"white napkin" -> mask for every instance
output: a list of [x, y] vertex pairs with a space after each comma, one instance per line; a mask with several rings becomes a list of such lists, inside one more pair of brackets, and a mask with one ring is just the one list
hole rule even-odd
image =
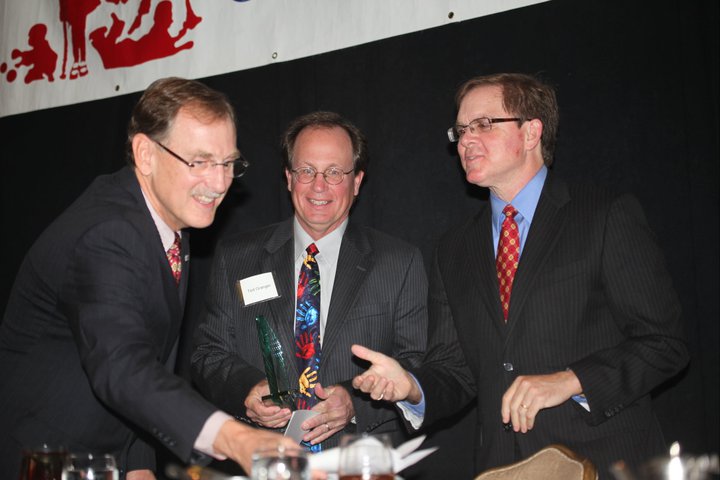
[[[416, 450], [422, 443], [427, 436], [423, 435], [412, 439], [404, 443], [391, 451], [393, 461], [394, 473], [398, 473], [419, 461], [435, 451], [439, 447], [434, 447], [417, 451]], [[340, 448], [334, 448], [309, 456], [309, 463], [312, 470], [320, 470], [330, 473], [337, 472], [339, 464]], [[368, 437], [368, 441], [380, 441], [372, 437]]]

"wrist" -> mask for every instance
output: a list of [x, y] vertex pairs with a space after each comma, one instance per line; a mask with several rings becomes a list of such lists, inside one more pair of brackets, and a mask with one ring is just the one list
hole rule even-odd
[[407, 372], [405, 374], [410, 386], [408, 394], [405, 400], [412, 404], [416, 405], [421, 402], [422, 398], [422, 394], [420, 389], [414, 377]]

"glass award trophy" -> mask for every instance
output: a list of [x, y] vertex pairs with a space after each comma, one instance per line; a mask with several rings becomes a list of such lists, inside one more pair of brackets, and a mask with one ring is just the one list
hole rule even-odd
[[298, 390], [293, 388], [288, 375], [287, 362], [281, 345], [276, 334], [263, 315], [256, 316], [256, 324], [260, 348], [263, 358], [265, 372], [268, 382], [270, 393], [262, 398], [263, 401], [267, 406], [272, 404], [288, 408], [293, 411], [296, 410], [296, 398], [298, 394]]

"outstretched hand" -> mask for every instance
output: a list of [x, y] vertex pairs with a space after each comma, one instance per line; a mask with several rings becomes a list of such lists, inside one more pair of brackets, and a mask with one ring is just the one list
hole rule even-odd
[[407, 400], [412, 403], [419, 403], [421, 399], [421, 393], [419, 387], [413, 377], [395, 360], [388, 356], [359, 345], [352, 345], [351, 352], [358, 357], [371, 363], [371, 367], [367, 370], [353, 379], [352, 383], [353, 387], [369, 394], [372, 399], [394, 402]]

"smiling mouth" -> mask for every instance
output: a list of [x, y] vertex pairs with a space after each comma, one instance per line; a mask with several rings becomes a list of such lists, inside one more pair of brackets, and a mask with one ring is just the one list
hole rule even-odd
[[327, 200], [322, 200], [308, 199], [308, 201], [312, 204], [316, 206], [323, 206], [328, 204], [330, 202]]
[[195, 195], [194, 198], [200, 203], [206, 205], [212, 204], [218, 197], [219, 196], [214, 195], [210, 196], [206, 195]]

